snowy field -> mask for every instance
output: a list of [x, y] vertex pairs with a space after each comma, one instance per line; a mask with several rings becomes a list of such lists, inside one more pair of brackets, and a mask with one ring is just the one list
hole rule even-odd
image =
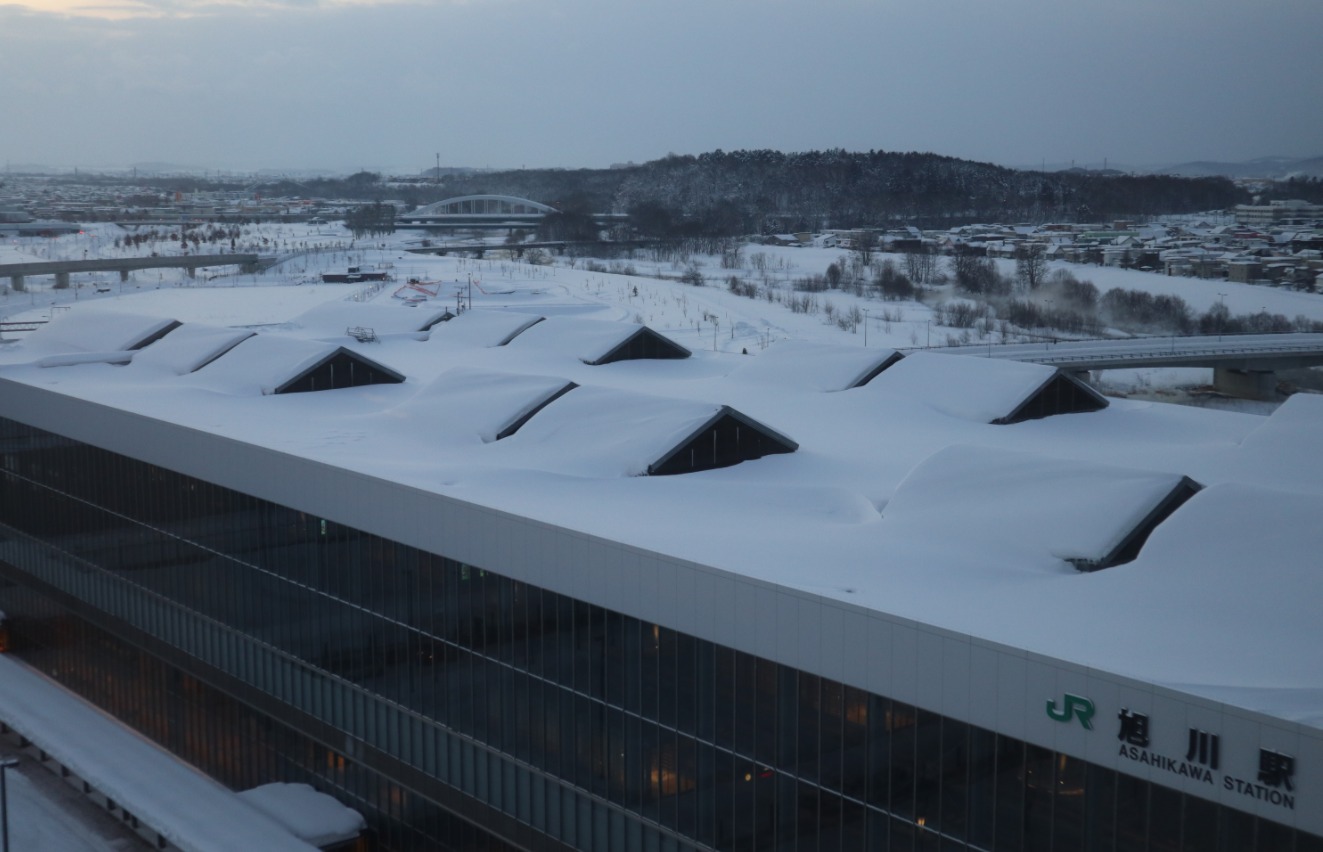
[[[278, 325], [320, 303], [355, 298], [404, 304], [397, 289], [411, 277], [441, 284], [427, 300], [431, 305], [526, 308], [545, 315], [566, 314], [643, 322], [691, 349], [756, 354], [778, 340], [797, 340], [900, 349], [921, 348], [970, 340], [970, 331], [937, 325], [934, 308], [957, 297], [939, 292], [924, 303], [863, 298], [841, 289], [813, 294], [814, 312], [797, 314], [783, 301], [747, 298], [730, 292], [724, 283], [731, 275], [792, 296], [791, 281], [824, 273], [833, 262], [844, 266], [849, 253], [841, 249], [746, 245], [737, 268], [724, 268], [718, 257], [693, 256], [660, 261], [645, 249], [628, 258], [598, 261], [551, 256], [539, 266], [503, 257], [482, 260], [408, 253], [422, 238], [410, 232], [355, 242], [339, 227], [290, 224], [249, 225], [232, 245], [196, 248], [202, 253], [232, 249], [278, 255], [283, 260], [268, 272], [241, 276], [233, 267], [202, 270], [192, 279], [182, 269], [132, 272], [125, 282], [115, 273], [74, 274], [71, 288], [57, 292], [50, 276], [29, 277], [26, 292], [11, 292], [8, 280], [0, 280], [0, 320], [48, 319], [53, 312], [87, 303], [89, 309], [158, 314], [183, 321], [238, 326]], [[1231, 282], [1169, 277], [1145, 272], [1053, 262], [1104, 293], [1113, 287], [1181, 297], [1198, 314], [1222, 302], [1233, 315], [1264, 312], [1323, 321], [1323, 296]], [[9, 238], [0, 243], [0, 263], [178, 253], [179, 244], [167, 241], [131, 247], [122, 241], [129, 232], [111, 224], [96, 224], [81, 234], [54, 238]], [[1208, 384], [1211, 370], [1110, 371], [1101, 379], [1105, 392], [1181, 400], [1175, 389]], [[390, 273], [393, 280], [375, 294], [360, 285], [323, 285], [321, 272], [342, 272], [350, 265]], [[707, 280], [706, 287], [680, 283], [679, 277], [694, 268]], [[1264, 405], [1220, 401], [1239, 410], [1261, 411]], [[1002, 273], [1013, 275], [1014, 261], [1001, 260]], [[840, 323], [852, 313], [859, 322]], [[903, 268], [901, 256], [890, 256]]]

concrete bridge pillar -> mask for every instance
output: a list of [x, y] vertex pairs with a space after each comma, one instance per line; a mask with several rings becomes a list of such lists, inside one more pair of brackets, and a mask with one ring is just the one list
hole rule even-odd
[[185, 267], [186, 274], [190, 278], [196, 278], [196, 267]]
[[129, 279], [130, 271], [126, 269], [120, 270], [119, 275], [121, 283], [127, 282]]
[[11, 278], [11, 286], [14, 291], [19, 292], [25, 292], [25, 277], [22, 275], [13, 275]]
[[1272, 400], [1276, 398], [1277, 378], [1274, 371], [1266, 370], [1238, 370], [1223, 368], [1214, 368], [1214, 388], [1219, 391], [1239, 398], [1259, 400]]
[[55, 279], [54, 288], [58, 290], [64, 289], [68, 289], [70, 285], [70, 273], [66, 272], [56, 272], [54, 275]]

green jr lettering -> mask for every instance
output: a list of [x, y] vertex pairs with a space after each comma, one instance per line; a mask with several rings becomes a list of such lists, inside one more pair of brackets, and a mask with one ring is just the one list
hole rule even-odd
[[1091, 720], [1095, 712], [1095, 707], [1092, 701], [1083, 697], [1067, 693], [1064, 697], [1063, 706], [1059, 711], [1055, 699], [1049, 699], [1046, 704], [1046, 711], [1049, 717], [1058, 722], [1069, 723], [1073, 718], [1077, 718], [1086, 730], [1092, 730]]

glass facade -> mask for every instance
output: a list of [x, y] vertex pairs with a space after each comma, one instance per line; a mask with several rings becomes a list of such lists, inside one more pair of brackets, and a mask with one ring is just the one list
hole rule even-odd
[[790, 850], [1194, 850], [1323, 852], [1322, 839], [875, 694], [504, 577], [497, 566], [469, 565], [17, 423], [0, 419], [0, 607], [9, 615], [11, 650], [234, 788], [279, 780], [308, 782], [365, 813], [379, 849]]

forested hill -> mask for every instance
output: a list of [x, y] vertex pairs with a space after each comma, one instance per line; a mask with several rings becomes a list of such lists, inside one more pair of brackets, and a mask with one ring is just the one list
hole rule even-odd
[[525, 170], [450, 176], [424, 194], [447, 196], [488, 193], [516, 195], [580, 210], [630, 212], [637, 210], [702, 225], [704, 230], [739, 232], [912, 224], [931, 226], [978, 221], [1016, 222], [1089, 221], [1220, 209], [1247, 202], [1250, 196], [1227, 179], [1218, 177], [1186, 178], [1075, 171], [1050, 173], [1023, 171], [926, 153], [852, 152], [836, 150], [789, 153], [766, 150], [717, 152], [693, 156], [672, 156], [640, 165], [601, 170]]

